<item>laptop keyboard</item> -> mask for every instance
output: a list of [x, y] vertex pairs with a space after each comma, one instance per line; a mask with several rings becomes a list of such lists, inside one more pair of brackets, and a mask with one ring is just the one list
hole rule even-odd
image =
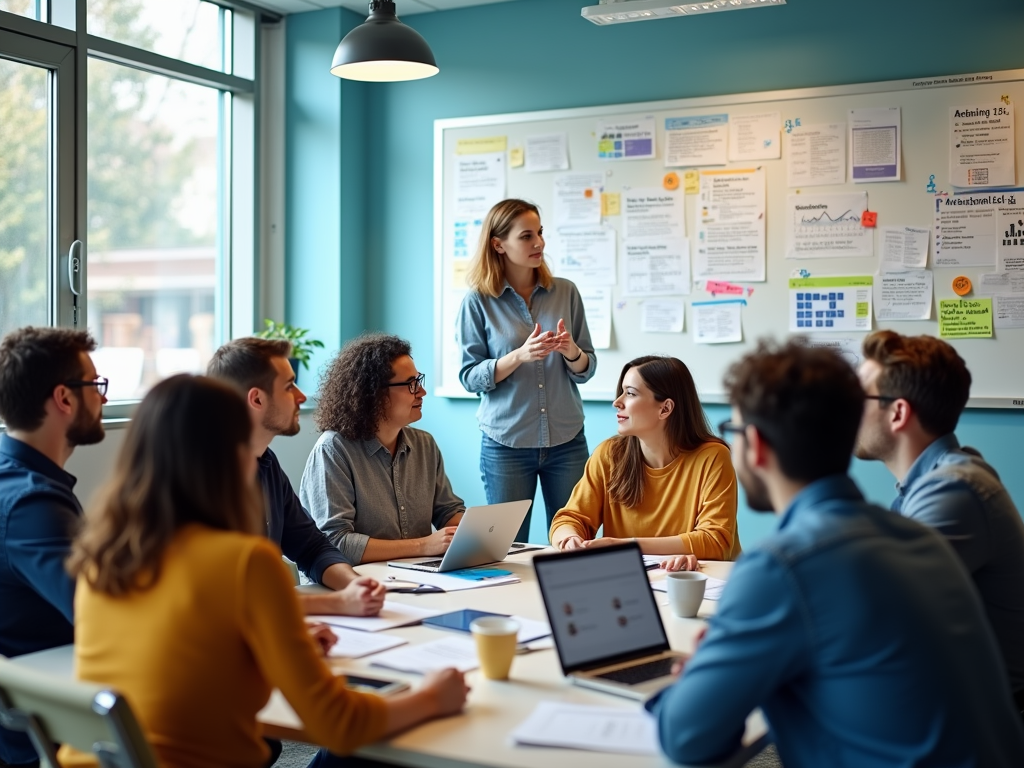
[[424, 561], [417, 563], [417, 565], [422, 567], [439, 568], [443, 560], [439, 559], [438, 560]]
[[594, 676], [598, 678], [629, 685], [634, 685], [646, 682], [661, 677], [669, 675], [673, 665], [677, 659], [673, 657], [668, 657], [649, 662], [616, 670]]

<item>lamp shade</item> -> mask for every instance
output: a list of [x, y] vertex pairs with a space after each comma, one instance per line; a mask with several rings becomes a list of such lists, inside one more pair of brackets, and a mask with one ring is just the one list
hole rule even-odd
[[370, 0], [369, 15], [365, 22], [348, 33], [337, 47], [330, 70], [332, 74], [346, 79], [379, 82], [414, 80], [432, 76], [439, 71], [432, 52], [424, 38], [397, 18], [395, 3], [388, 0]]

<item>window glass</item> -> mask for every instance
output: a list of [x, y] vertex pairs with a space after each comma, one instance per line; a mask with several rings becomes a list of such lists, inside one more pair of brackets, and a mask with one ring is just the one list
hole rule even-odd
[[4, 11], [10, 13], [38, 20], [43, 20], [44, 6], [45, 0], [0, 0], [0, 11]]
[[100, 347], [95, 355], [97, 368], [110, 378], [110, 400], [140, 397], [154, 382], [178, 372], [202, 372], [216, 344], [215, 297], [218, 288], [220, 193], [218, 138], [220, 91], [90, 58], [88, 76], [88, 324]]
[[212, 3], [195, 0], [87, 0], [87, 26], [90, 34], [105, 38], [205, 67], [222, 71], [220, 7]]
[[46, 325], [48, 321], [49, 206], [48, 197], [48, 70], [0, 58], [0, 208], [0, 336], [23, 325]]

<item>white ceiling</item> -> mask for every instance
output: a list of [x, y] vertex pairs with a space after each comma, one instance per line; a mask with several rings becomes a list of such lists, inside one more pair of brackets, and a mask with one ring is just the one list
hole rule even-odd
[[[284, 13], [299, 13], [333, 7], [343, 7], [363, 15], [368, 13], [369, 0], [254, 0], [258, 5]], [[398, 18], [406, 16], [437, 11], [441, 11], [511, 1], [509, 0], [395, 0]]]

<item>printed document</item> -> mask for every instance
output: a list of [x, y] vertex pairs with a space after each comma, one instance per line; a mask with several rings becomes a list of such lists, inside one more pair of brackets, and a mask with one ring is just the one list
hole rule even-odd
[[396, 636], [349, 629], [337, 626], [331, 628], [338, 639], [335, 645], [330, 649], [328, 656], [335, 658], [360, 658], [406, 644], [407, 640]]
[[[514, 574], [478, 580], [460, 578], [442, 573], [436, 573], [404, 569], [398, 569], [389, 567], [387, 579], [404, 582], [413, 582], [435, 586], [446, 592], [454, 592], [502, 585], [521, 581], [520, 577]], [[429, 615], [437, 615], [444, 611], [439, 611]]]
[[1003, 271], [1024, 272], [1024, 197], [1019, 189], [1006, 194], [1006, 202], [999, 206], [997, 213], [997, 227], [996, 236], [998, 265]]
[[568, 146], [567, 133], [554, 133], [550, 134], [528, 136], [526, 140], [525, 155], [525, 172], [532, 173], [550, 171], [564, 171], [569, 169]]
[[929, 233], [928, 228], [900, 227], [881, 227], [877, 229], [881, 250], [879, 267], [882, 273], [910, 269], [924, 269], [927, 264]]
[[554, 224], [556, 228], [587, 225], [599, 225], [601, 220], [601, 194], [604, 176], [600, 173], [570, 173], [557, 176], [554, 183]]
[[901, 112], [899, 107], [868, 109], [850, 109], [848, 119], [850, 138], [850, 178], [854, 183], [894, 181], [901, 179]]
[[728, 140], [728, 114], [665, 118], [665, 167], [687, 167], [717, 165], [725, 165], [728, 160], [727, 152]]
[[639, 118], [618, 118], [599, 121], [596, 129], [598, 158], [605, 160], [632, 160], [651, 159], [655, 157], [656, 120], [652, 115]]
[[608, 349], [611, 345], [612, 319], [612, 290], [610, 286], [580, 285], [579, 289], [594, 349]]
[[656, 723], [653, 716], [640, 707], [618, 708], [541, 701], [527, 719], [512, 732], [512, 739], [516, 744], [547, 747], [556, 747], [589, 751], [655, 756], [659, 754]]
[[781, 155], [781, 144], [780, 137], [781, 115], [777, 112], [729, 116], [728, 160], [734, 162], [744, 162], [765, 159], [778, 159]]
[[309, 621], [325, 623], [332, 626], [359, 630], [365, 632], [375, 632], [419, 623], [422, 619], [442, 614], [444, 610], [430, 609], [389, 600], [385, 600], [384, 606], [377, 616], [310, 615], [305, 618]]
[[625, 256], [624, 260], [625, 284], [622, 296], [686, 295], [690, 293], [690, 264], [688, 240], [681, 239], [673, 241], [652, 240], [648, 241], [625, 241], [624, 246]]
[[692, 330], [694, 342], [704, 344], [733, 343], [742, 341], [742, 306], [747, 303], [742, 299], [727, 299], [722, 300], [692, 303]]
[[765, 228], [766, 210], [765, 175], [763, 168], [701, 172], [698, 214], [698, 241], [693, 279], [731, 281], [765, 281]]
[[996, 231], [997, 207], [1007, 203], [1011, 196], [1004, 193], [972, 193], [963, 195], [936, 195], [935, 200], [935, 232], [933, 266], [944, 267], [996, 266]]
[[580, 287], [588, 285], [612, 285], [616, 284], [616, 231], [610, 227], [593, 226], [567, 228], [552, 230], [547, 239], [546, 254], [552, 262], [553, 273], [570, 280]]
[[472, 637], [452, 635], [425, 643], [407, 646], [384, 652], [374, 657], [371, 661], [373, 665], [404, 672], [423, 674], [442, 669], [453, 667], [462, 672], [467, 672], [475, 669], [479, 666], [475, 642]]
[[874, 295], [875, 316], [878, 321], [926, 320], [931, 318], [933, 287], [933, 273], [928, 270], [909, 271], [884, 273], [877, 277], [873, 287]]
[[861, 226], [862, 213], [867, 209], [867, 193], [850, 193], [845, 194], [813, 194], [791, 195], [787, 197], [786, 225], [787, 257], [793, 259], [851, 257], [869, 257], [873, 255], [873, 229]]
[[998, 102], [980, 105], [950, 107], [950, 183], [955, 187], [1003, 187], [1014, 186], [1015, 180], [1014, 105]]
[[842, 276], [811, 278], [795, 278], [789, 280], [789, 329], [792, 333], [870, 331], [872, 326], [872, 289], [874, 280], [871, 275], [859, 276]]
[[641, 313], [641, 333], [679, 333], [683, 331], [684, 325], [684, 301], [680, 299], [650, 299], [642, 302]]
[[506, 198], [506, 168], [504, 152], [480, 154], [459, 155], [454, 158], [454, 214], [456, 218], [480, 219], [497, 203]]
[[685, 237], [684, 194], [657, 188], [640, 188], [626, 190], [623, 194], [624, 238], [633, 239], [660, 239], [664, 240], [681, 239]]
[[786, 137], [788, 146], [787, 157], [787, 185], [792, 188], [810, 186], [844, 184], [846, 179], [846, 133], [844, 125], [837, 123], [794, 127]]

